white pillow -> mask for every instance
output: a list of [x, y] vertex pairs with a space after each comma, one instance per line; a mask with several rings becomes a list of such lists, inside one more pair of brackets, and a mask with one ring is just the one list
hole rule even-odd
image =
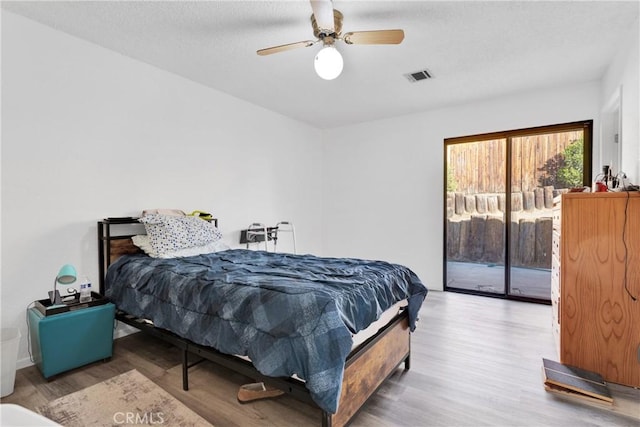
[[150, 242], [149, 236], [145, 235], [136, 235], [132, 237], [133, 243], [151, 257], [158, 258], [175, 258], [193, 256], [227, 250], [231, 248], [222, 240], [212, 242], [205, 245], [182, 249], [161, 254], [155, 252]]
[[131, 237], [133, 244], [142, 250], [148, 255], [152, 257], [157, 258], [158, 254], [154, 251], [149, 240], [149, 236], [145, 235], [135, 235]]
[[144, 224], [149, 240], [154, 252], [160, 256], [167, 253], [171, 253], [183, 249], [206, 245], [222, 239], [222, 235], [218, 229], [212, 224], [199, 218], [190, 216], [174, 216], [158, 214], [148, 214], [138, 220]]

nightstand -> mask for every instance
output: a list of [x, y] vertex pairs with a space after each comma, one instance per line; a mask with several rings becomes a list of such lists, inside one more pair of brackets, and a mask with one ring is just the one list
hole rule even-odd
[[108, 302], [101, 303], [93, 306], [79, 305], [70, 308], [66, 311], [54, 314], [50, 314], [36, 303], [36, 307], [28, 308], [28, 320], [32, 354], [35, 362], [46, 379], [59, 373], [100, 360], [112, 357], [115, 305]]

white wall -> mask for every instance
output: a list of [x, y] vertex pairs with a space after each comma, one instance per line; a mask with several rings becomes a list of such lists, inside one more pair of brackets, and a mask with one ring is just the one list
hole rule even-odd
[[[334, 129], [326, 132], [323, 174], [324, 178], [323, 227], [325, 234], [324, 252], [337, 256], [383, 259], [407, 265], [415, 271], [429, 289], [441, 290], [443, 286], [443, 150], [445, 138], [593, 119], [596, 130], [600, 104], [600, 86], [598, 82], [513, 95], [462, 106], [424, 112], [418, 114]], [[595, 134], [594, 144], [599, 143]]]
[[636, 22], [630, 29], [627, 45], [622, 46], [615, 59], [609, 67], [603, 79], [602, 90], [602, 98], [605, 103], [617, 92], [621, 91], [621, 103], [620, 107], [621, 121], [620, 155], [621, 159], [620, 170], [625, 172], [633, 183], [640, 184], [640, 23]]
[[2, 14], [2, 225], [1, 326], [22, 328], [19, 367], [28, 363], [25, 312], [28, 303], [45, 297], [61, 264], [71, 263], [97, 283], [98, 273], [96, 220], [109, 216], [137, 215], [144, 208], [160, 207], [212, 211], [218, 218], [228, 244], [236, 244], [240, 229], [257, 220], [273, 225], [279, 220], [291, 220], [296, 226], [299, 252], [321, 251], [321, 203], [321, 132], [316, 129], [20, 17], [4, 10]]

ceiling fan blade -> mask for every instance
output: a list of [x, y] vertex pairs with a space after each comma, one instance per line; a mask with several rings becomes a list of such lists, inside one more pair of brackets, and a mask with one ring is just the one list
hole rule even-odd
[[395, 29], [391, 30], [360, 31], [346, 33], [343, 37], [343, 40], [348, 44], [400, 44], [404, 38], [404, 31], [400, 29]]
[[333, 5], [331, 0], [310, 0], [311, 5], [316, 22], [318, 27], [320, 31], [324, 31], [329, 34], [335, 32]]
[[298, 48], [305, 47], [309, 47], [315, 44], [318, 41], [313, 41], [307, 40], [309, 41], [304, 41], [298, 42], [282, 45], [261, 49], [257, 51], [257, 55], [263, 56], [281, 52]]

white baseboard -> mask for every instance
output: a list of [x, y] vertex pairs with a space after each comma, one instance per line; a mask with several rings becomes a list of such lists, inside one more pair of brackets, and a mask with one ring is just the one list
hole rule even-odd
[[17, 370], [28, 367], [34, 365], [34, 362], [31, 361], [30, 357], [25, 357], [27, 358], [18, 359], [16, 362], [16, 368]]

